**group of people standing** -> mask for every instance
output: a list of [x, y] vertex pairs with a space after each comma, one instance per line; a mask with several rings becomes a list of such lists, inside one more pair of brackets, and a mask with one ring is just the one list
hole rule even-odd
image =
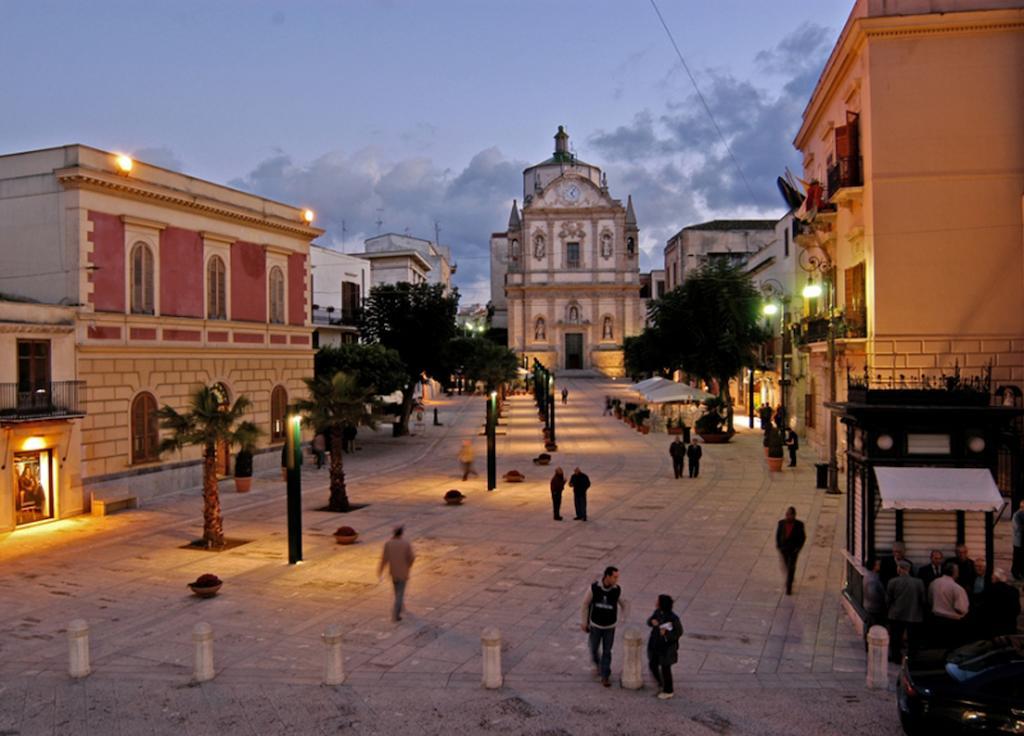
[[676, 436], [668, 449], [672, 460], [674, 476], [677, 480], [683, 477], [686, 462], [689, 461], [689, 478], [699, 477], [701, 459], [703, 454], [702, 449], [695, 440], [687, 443], [682, 436]]
[[1007, 583], [1005, 573], [998, 568], [988, 577], [985, 559], [972, 560], [965, 544], [956, 545], [955, 556], [946, 558], [941, 550], [931, 550], [929, 564], [916, 567], [906, 557], [905, 545], [901, 541], [893, 544], [891, 557], [869, 560], [863, 582], [863, 603], [867, 616], [865, 630], [874, 625], [887, 626], [890, 636], [890, 661], [900, 663], [905, 639], [907, 651], [913, 653], [924, 644], [944, 648], [953, 648], [973, 639], [1016, 633], [1021, 608], [1019, 591]]

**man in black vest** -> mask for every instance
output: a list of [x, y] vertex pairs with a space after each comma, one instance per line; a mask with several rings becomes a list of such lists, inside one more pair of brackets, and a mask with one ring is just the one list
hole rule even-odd
[[688, 446], [686, 451], [686, 455], [689, 461], [689, 477], [694, 478], [699, 477], [700, 466], [700, 462], [702, 455], [702, 449], [697, 443], [695, 438], [693, 443]]
[[595, 672], [600, 675], [603, 686], [610, 687], [611, 661], [611, 652], [620, 607], [624, 618], [628, 615], [627, 603], [621, 595], [621, 590], [618, 584], [619, 574], [617, 567], [609, 566], [604, 571], [601, 581], [592, 583], [583, 603], [581, 629], [589, 634], [589, 645]]

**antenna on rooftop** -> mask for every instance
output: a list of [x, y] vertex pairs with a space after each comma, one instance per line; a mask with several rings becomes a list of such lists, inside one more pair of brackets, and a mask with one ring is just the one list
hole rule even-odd
[[341, 233], [342, 231], [341, 247], [342, 253], [345, 253], [345, 243], [347, 232], [347, 227], [346, 220], [342, 218], [341, 223]]

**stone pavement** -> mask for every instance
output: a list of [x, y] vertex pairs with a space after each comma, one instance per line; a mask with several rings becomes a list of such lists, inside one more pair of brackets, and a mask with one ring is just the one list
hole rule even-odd
[[[533, 467], [529, 459], [541, 451], [540, 425], [529, 397], [510, 398], [498, 443], [499, 489], [486, 493], [482, 397], [454, 397], [438, 402], [444, 427], [427, 426], [414, 438], [362, 431], [360, 452], [345, 458], [351, 500], [370, 505], [346, 516], [317, 511], [327, 500], [327, 472], [304, 466], [304, 564], [287, 566], [283, 482], [270, 475], [257, 478], [253, 492], [240, 496], [223, 483], [226, 534], [249, 542], [220, 554], [182, 548], [201, 528], [201, 499], [197, 488], [109, 518], [83, 517], [9, 534], [0, 548], [0, 734], [71, 733], [446, 733], [893, 733], [899, 733], [893, 696], [864, 689], [864, 649], [839, 605], [844, 500], [814, 490], [812, 465], [769, 476], [757, 432], [741, 431], [728, 446], [706, 446], [700, 478], [673, 480], [666, 435], [641, 435], [602, 413], [604, 394], [623, 390], [606, 380], [567, 379], [571, 402], [558, 406], [558, 451], [550, 468]], [[676, 668], [677, 699], [662, 703], [645, 691], [604, 690], [591, 678], [585, 636], [579, 631], [580, 603], [588, 584], [610, 563], [620, 567], [623, 592], [632, 604], [628, 624], [642, 629], [659, 593], [673, 594], [686, 630]], [[391, 589], [375, 575], [382, 544], [402, 521], [418, 555], [406, 598], [411, 612], [398, 624], [389, 621]], [[808, 543], [800, 558], [795, 596], [785, 597], [772, 533], [787, 505], [795, 505], [808, 526]], [[562, 522], [552, 521], [547, 483], [554, 465], [583, 467], [592, 479], [588, 523], [572, 521], [571, 496], [567, 491]], [[76, 617], [90, 622], [93, 675], [80, 682], [67, 679], [65, 626]], [[481, 691], [480, 634], [485, 625], [502, 630], [505, 688], [494, 692]], [[338, 688], [320, 687], [324, 655], [319, 636], [332, 623], [343, 627], [347, 682]], [[192, 627], [202, 620], [214, 626], [216, 680], [192, 684]], [[221, 595], [205, 601], [190, 596], [184, 584], [207, 571], [226, 579]], [[462, 484], [455, 456], [462, 438], [473, 439], [480, 475]], [[343, 523], [361, 532], [356, 546], [338, 546], [330, 534]], [[469, 498], [459, 507], [444, 506], [441, 497], [448, 488], [460, 488]], [[502, 484], [500, 475], [513, 467], [527, 474], [523, 484]], [[624, 652], [620, 629], [612, 668], [617, 677]]]

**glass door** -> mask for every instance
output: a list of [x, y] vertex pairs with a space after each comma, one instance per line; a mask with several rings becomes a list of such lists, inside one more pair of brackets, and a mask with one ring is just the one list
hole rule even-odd
[[13, 465], [15, 497], [15, 521], [18, 526], [54, 518], [53, 489], [51, 470], [51, 450], [42, 451], [15, 453]]

